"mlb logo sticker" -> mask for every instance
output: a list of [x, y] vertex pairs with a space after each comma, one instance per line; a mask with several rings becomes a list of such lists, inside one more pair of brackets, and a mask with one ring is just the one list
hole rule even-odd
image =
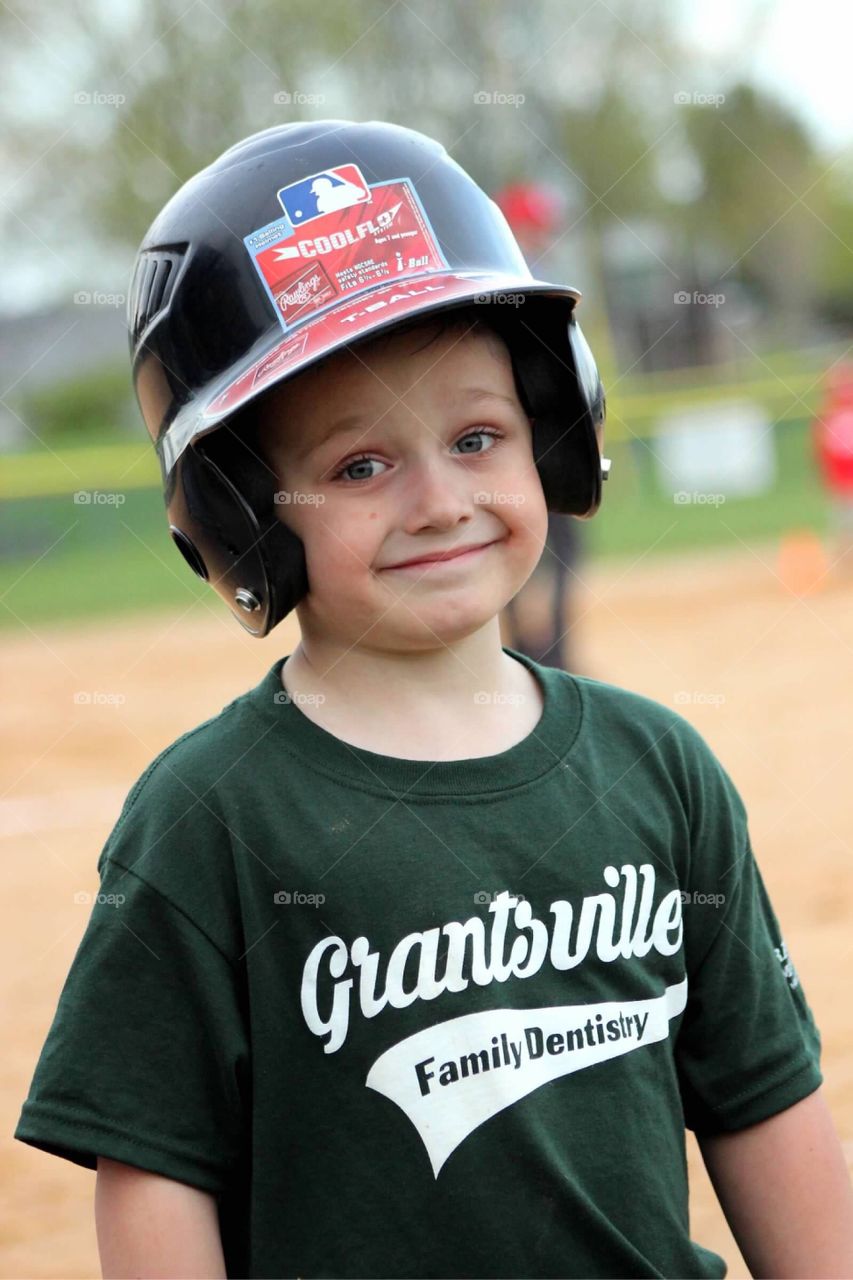
[[284, 211], [294, 228], [322, 215], [330, 212], [344, 209], [371, 199], [371, 193], [358, 167], [353, 164], [346, 164], [313, 175], [301, 181], [280, 189], [277, 195]]
[[[345, 296], [366, 291], [391, 280], [401, 282], [449, 266], [409, 179], [366, 185], [356, 165], [346, 165], [314, 175], [277, 192], [287, 214], [244, 237], [244, 243], [283, 329], [298, 326]], [[300, 220], [308, 225], [295, 230], [292, 222]]]

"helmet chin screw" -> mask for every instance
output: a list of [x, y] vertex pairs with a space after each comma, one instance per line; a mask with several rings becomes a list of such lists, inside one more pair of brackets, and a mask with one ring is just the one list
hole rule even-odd
[[247, 612], [253, 612], [260, 608], [260, 602], [257, 597], [252, 591], [242, 587], [235, 590], [235, 598], [236, 602], [241, 608]]

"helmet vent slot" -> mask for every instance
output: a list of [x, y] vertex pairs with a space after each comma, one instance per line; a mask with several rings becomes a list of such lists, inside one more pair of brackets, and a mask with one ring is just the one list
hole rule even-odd
[[131, 286], [128, 309], [128, 324], [130, 331], [131, 341], [135, 344], [154, 319], [167, 308], [179, 273], [178, 269], [184, 257], [188, 246], [179, 245], [170, 247], [143, 251], [140, 256]]

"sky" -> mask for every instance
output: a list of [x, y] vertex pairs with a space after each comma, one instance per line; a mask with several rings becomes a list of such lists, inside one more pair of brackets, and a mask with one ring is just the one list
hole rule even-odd
[[806, 119], [818, 144], [828, 151], [853, 146], [853, 92], [851, 88], [851, 55], [853, 51], [853, 7], [845, 0], [713, 0], [682, 0], [680, 25], [685, 37], [705, 52], [710, 60], [732, 70], [740, 70], [756, 83], [791, 104]]

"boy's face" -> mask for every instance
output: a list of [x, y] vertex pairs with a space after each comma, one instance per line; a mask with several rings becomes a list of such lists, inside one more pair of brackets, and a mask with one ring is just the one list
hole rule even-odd
[[[425, 322], [424, 326], [343, 352], [268, 394], [259, 405], [260, 438], [279, 485], [291, 498], [275, 507], [279, 516], [304, 543], [310, 591], [296, 609], [303, 633], [350, 647], [357, 644], [385, 650], [425, 650], [466, 637], [495, 617], [524, 584], [540, 559], [547, 531], [547, 510], [531, 447], [531, 423], [517, 397], [508, 349], [497, 336], [465, 326], [447, 330], [430, 343], [436, 325]], [[490, 545], [449, 561], [398, 567], [404, 561], [482, 544]]]

